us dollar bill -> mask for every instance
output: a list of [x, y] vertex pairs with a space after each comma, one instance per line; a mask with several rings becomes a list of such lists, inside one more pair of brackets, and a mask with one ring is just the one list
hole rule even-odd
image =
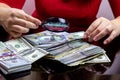
[[[0, 60], [0, 70], [3, 71], [4, 74], [8, 74], [22, 71], [31, 69], [31, 65], [29, 61], [26, 60], [22, 57], [18, 55], [13, 55], [15, 56], [12, 56], [6, 59]], [[26, 65], [26, 69], [25, 67]]]
[[15, 55], [13, 56], [12, 56], [6, 59], [0, 61], [0, 63], [5, 69], [9, 69], [17, 67], [24, 66], [29, 64], [31, 63], [20, 56], [19, 55]]
[[15, 55], [15, 53], [7, 47], [4, 43], [0, 41], [0, 60], [3, 60], [8, 58], [14, 55]]
[[93, 63], [91, 64], [100, 63], [106, 63], [111, 62], [111, 61], [105, 53], [103, 53], [103, 54], [93, 59], [84, 61], [86, 63]]
[[46, 48], [56, 45], [63, 43], [68, 39], [66, 39], [66, 35], [68, 35], [68, 33], [66, 32], [57, 33], [48, 31], [42, 31], [44, 32], [40, 32], [35, 34], [33, 34], [22, 36], [34, 46], [42, 48]]
[[5, 42], [6, 45], [13, 51], [15, 52], [13, 53], [18, 53], [16, 54], [24, 52], [26, 50], [30, 50], [34, 47], [32, 46], [26, 41], [22, 38], [17, 38], [19, 39], [13, 39]]
[[49, 53], [55, 56], [59, 54], [62, 54], [63, 53], [71, 50], [81, 46], [85, 44], [86, 44], [88, 43], [81, 41], [83, 40], [72, 40], [74, 41], [70, 41], [60, 45], [56, 46], [46, 49], [48, 52], [51, 52]]
[[68, 41], [70, 41], [78, 39], [83, 39], [84, 37], [84, 31], [79, 31], [81, 32], [77, 32], [69, 33], [69, 35], [67, 35]]
[[35, 49], [37, 48], [30, 50], [22, 53], [21, 56], [23, 57], [30, 62], [31, 62], [31, 64], [36, 61], [45, 56], [49, 54], [50, 53], [40, 48]]
[[98, 54], [87, 58], [85, 58], [81, 60], [76, 61], [72, 63], [66, 64], [69, 66], [73, 66], [87, 64], [94, 64], [103, 63], [107, 63], [111, 62], [111, 61], [105, 53], [100, 53], [102, 54]]
[[73, 54], [79, 50], [81, 50], [88, 47], [90, 45], [86, 43], [86, 44], [83, 45], [77, 48], [70, 50], [66, 52], [64, 52], [55, 56], [55, 59], [59, 60], [60, 59], [68, 55], [69, 55]]
[[95, 55], [99, 53], [105, 53], [104, 50], [99, 47], [92, 45], [90, 45], [90, 46], [82, 50], [78, 50], [74, 51], [70, 54], [67, 55], [63, 57], [58, 59], [60, 61], [65, 64], [68, 64], [82, 59], [85, 58]]
[[34, 46], [46, 49], [51, 47], [56, 46], [60, 44], [62, 44], [66, 42], [78, 39], [82, 39], [84, 35], [84, 31], [76, 32], [72, 33], [62, 32], [59, 33], [47, 31], [42, 31], [44, 32], [35, 33], [37, 34], [32, 34], [24, 36], [22, 36]]

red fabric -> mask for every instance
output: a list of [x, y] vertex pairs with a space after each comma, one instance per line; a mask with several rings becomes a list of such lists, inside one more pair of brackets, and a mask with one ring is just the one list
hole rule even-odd
[[113, 12], [115, 17], [120, 16], [120, 0], [107, 0], [109, 1]]
[[4, 3], [12, 7], [22, 9], [22, 8], [24, 4], [25, 0], [0, 0], [0, 2]]
[[98, 11], [100, 3], [101, 3], [101, 0], [35, 0], [36, 2], [36, 8], [39, 15], [39, 19], [41, 20], [45, 19], [49, 17], [61, 17], [67, 19], [70, 23], [70, 30], [68, 30], [72, 32], [75, 31], [86, 30], [86, 29], [91, 23], [92, 22], [96, 19], [96, 15]]
[[[43, 20], [49, 17], [61, 17], [67, 19], [70, 23], [70, 30], [68, 31], [73, 31], [86, 30], [87, 27], [96, 19], [96, 15], [98, 11], [101, 1], [102, 0], [35, 0], [36, 4], [37, 14], [36, 13], [35, 11], [34, 16], [40, 19], [41, 20]], [[0, 2], [3, 2], [11, 6], [12, 7], [18, 8], [22, 8], [22, 7], [24, 4], [25, 0], [0, 0]], [[120, 15], [120, 4], [119, 6], [120, 0], [109, 0], [111, 6], [116, 17]], [[37, 15], [38, 13], [40, 15]]]
[[[68, 31], [72, 32], [75, 31], [86, 30], [89, 25], [96, 19], [96, 15], [98, 11], [101, 1], [102, 0], [35, 0], [37, 13], [35, 12], [34, 11], [34, 16], [40, 19], [41, 20], [43, 20], [49, 17], [60, 17], [64, 18], [68, 20], [70, 24], [70, 30]], [[0, 0], [0, 2], [3, 2], [11, 6], [12, 7], [18, 8], [22, 8], [22, 7], [24, 4], [25, 0]], [[116, 17], [119, 15], [120, 15], [120, 4], [119, 6], [120, 0], [109, 0], [111, 6]]]

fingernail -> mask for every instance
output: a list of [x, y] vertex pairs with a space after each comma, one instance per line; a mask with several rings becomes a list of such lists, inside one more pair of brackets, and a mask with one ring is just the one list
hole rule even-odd
[[36, 28], [40, 27], [38, 26], [37, 24]]
[[104, 45], [108, 44], [108, 41], [104, 41], [103, 44], [106, 44]]
[[40, 26], [37, 25], [33, 27], [35, 28], [36, 29]]
[[98, 40], [96, 37], [92, 39], [95, 41], [99, 41]]
[[88, 37], [87, 33], [84, 33], [84, 38], [88, 38]]
[[87, 36], [88, 35], [84, 34], [84, 38], [87, 38]]
[[90, 38], [87, 40], [90, 42], [94, 41]]
[[39, 21], [38, 20], [37, 25], [41, 25], [41, 23], [43, 22]]

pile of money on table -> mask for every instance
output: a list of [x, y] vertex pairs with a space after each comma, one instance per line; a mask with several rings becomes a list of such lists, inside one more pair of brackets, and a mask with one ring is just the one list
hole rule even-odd
[[30, 69], [31, 68], [31, 64], [40, 59], [46, 56], [51, 56], [46, 58], [51, 58], [52, 56], [52, 60], [56, 60], [63, 64], [67, 66], [76, 66], [81, 64], [83, 65], [87, 63], [91, 63], [89, 64], [96, 63], [106, 63], [110, 62], [110, 60], [105, 53], [105, 50], [98, 46], [94, 45], [88, 43], [83, 40], [84, 31], [76, 32], [72, 33], [62, 32], [56, 32], [45, 31], [37, 33], [26, 35], [18, 39], [13, 39], [5, 42], [1, 42], [0, 45], [0, 52], [1, 50], [0, 57], [0, 67], [1, 71], [2, 71], [7, 74], [7, 73], [11, 73], [18, 72], [24, 70]]
[[10, 40], [5, 42], [0, 42], [0, 70], [5, 74], [9, 74], [23, 71], [28, 70], [32, 69], [31, 68], [31, 64], [40, 58], [49, 53], [45, 51], [45, 50], [37, 48], [36, 50], [32, 45], [31, 45], [27, 42], [21, 37], [22, 38]]

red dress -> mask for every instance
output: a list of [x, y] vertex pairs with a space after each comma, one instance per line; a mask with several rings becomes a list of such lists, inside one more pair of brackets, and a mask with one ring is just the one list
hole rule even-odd
[[41, 20], [45, 19], [49, 17], [60, 17], [64, 18], [68, 20], [70, 24], [70, 30], [68, 31], [75, 31], [86, 30], [86, 29], [91, 23], [92, 22], [96, 19], [96, 15], [98, 11], [101, 1], [102, 0], [35, 0], [36, 2], [36, 8], [39, 15], [38, 15]]
[[[96, 18], [97, 13], [101, 2], [101, 0], [35, 0], [36, 2], [36, 8], [39, 15], [39, 18], [40, 20], [45, 19], [49, 17], [59, 17], [66, 18], [70, 23], [70, 30], [69, 30], [70, 32], [73, 31], [71, 32], [75, 31], [86, 30], [86, 29]], [[120, 5], [119, 7], [120, 0], [109, 0], [110, 3], [115, 15], [116, 16], [120, 15]]]
[[[86, 29], [96, 18], [97, 13], [101, 2], [101, 0], [35, 0], [37, 13], [38, 14], [37, 17], [41, 20], [43, 20], [49, 17], [60, 17], [64, 18], [68, 20], [70, 24], [70, 30], [68, 31], [75, 31], [86, 30]], [[12, 7], [19, 8], [21, 9], [24, 4], [25, 0], [0, 0], [0, 2], [2, 2], [7, 4], [11, 6]], [[119, 6], [120, 0], [109, 0], [110, 3], [113, 10], [113, 12], [117, 18], [118, 15], [120, 15], [120, 4]]]
[[25, 0], [0, 0], [0, 2], [4, 3], [12, 7], [22, 9], [23, 6], [25, 2]]

